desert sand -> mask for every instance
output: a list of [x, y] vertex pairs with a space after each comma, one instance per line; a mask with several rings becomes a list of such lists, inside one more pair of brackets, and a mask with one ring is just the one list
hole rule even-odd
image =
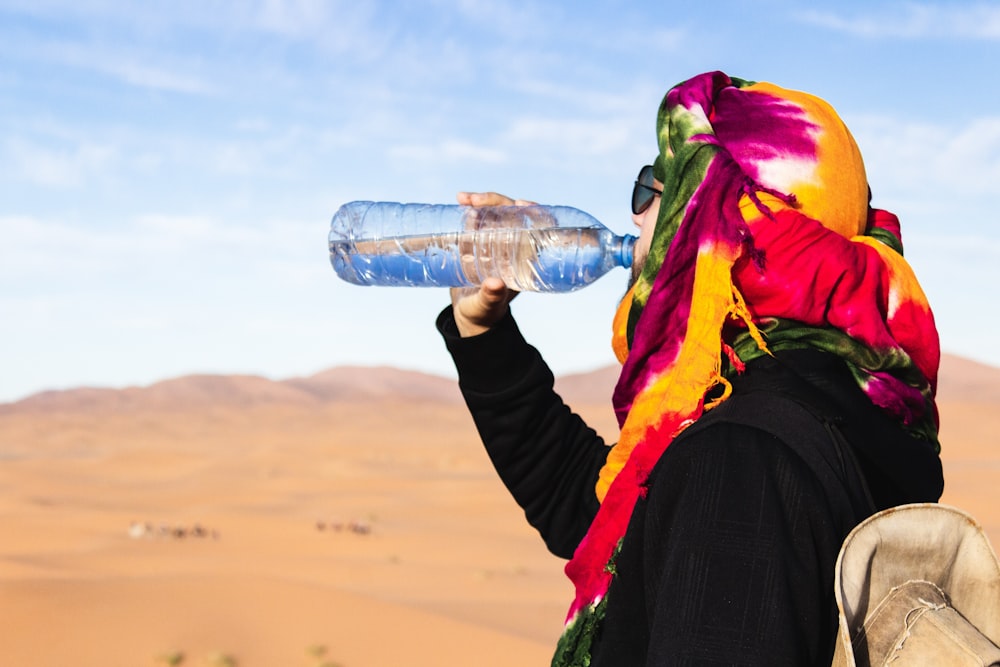
[[[250, 667], [546, 665], [572, 593], [559, 560], [549, 555], [495, 475], [453, 383], [447, 379], [384, 368], [337, 368], [306, 378], [279, 382], [257, 377], [191, 376], [124, 390], [88, 389], [44, 393], [0, 407], [0, 661], [4, 667], [206, 665]], [[946, 356], [939, 389], [947, 488], [943, 501], [970, 511], [985, 527], [995, 545], [1000, 539], [1000, 455], [993, 443], [1000, 424], [1000, 370]], [[562, 395], [611, 441], [616, 433], [609, 405], [614, 368], [559, 379]]]

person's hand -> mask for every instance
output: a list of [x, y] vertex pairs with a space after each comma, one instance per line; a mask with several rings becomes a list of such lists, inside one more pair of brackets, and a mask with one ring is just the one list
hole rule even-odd
[[[516, 291], [508, 289], [500, 278], [488, 278], [479, 287], [463, 288], [452, 288], [450, 292], [453, 308], [453, 314], [459, 334], [463, 337], [473, 336], [486, 332], [507, 314], [509, 302], [517, 295]], [[460, 205], [476, 207], [493, 206], [525, 206], [533, 203], [525, 200], [518, 200], [493, 192], [481, 193], [459, 192], [456, 199]]]
[[517, 295], [516, 291], [508, 289], [501, 279], [494, 277], [486, 279], [479, 287], [451, 288], [451, 296], [454, 319], [460, 336], [465, 337], [477, 335], [487, 331], [507, 314], [509, 302]]

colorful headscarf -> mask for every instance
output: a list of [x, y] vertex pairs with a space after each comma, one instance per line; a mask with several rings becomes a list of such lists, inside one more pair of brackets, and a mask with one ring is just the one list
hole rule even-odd
[[870, 399], [916, 436], [937, 443], [937, 414], [934, 400], [939, 354], [936, 329], [928, 303], [902, 253], [898, 221], [891, 213], [870, 208], [868, 186], [861, 155], [851, 134], [831, 106], [817, 97], [768, 84], [743, 81], [716, 71], [695, 77], [669, 90], [658, 112], [658, 154], [653, 171], [665, 187], [645, 268], [616, 311], [613, 347], [624, 366], [613, 398], [621, 432], [596, 485], [601, 509], [565, 570], [577, 589], [553, 665], [589, 665], [591, 639], [602, 618], [615, 558], [637, 499], [644, 494], [648, 476], [672, 439], [729, 394], [727, 375], [741, 371], [745, 363], [771, 351], [808, 347], [832, 352], [843, 358]]

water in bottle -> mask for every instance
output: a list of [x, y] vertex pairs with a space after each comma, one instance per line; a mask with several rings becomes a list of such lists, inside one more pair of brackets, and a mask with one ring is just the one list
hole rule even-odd
[[408, 204], [361, 201], [343, 205], [334, 216], [329, 237], [330, 261], [341, 279], [360, 285], [456, 287], [480, 285], [487, 277], [500, 277], [509, 288], [521, 291], [564, 292], [587, 286], [616, 266], [630, 267], [635, 236], [618, 236], [587, 213], [571, 207], [531, 205], [475, 208], [455, 205]]

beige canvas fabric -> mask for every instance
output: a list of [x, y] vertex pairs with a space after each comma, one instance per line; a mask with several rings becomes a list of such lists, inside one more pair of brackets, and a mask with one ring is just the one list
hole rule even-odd
[[929, 503], [899, 506], [880, 512], [858, 525], [846, 538], [836, 564], [835, 595], [841, 618], [833, 667], [867, 667], [871, 665], [995, 665], [1000, 667], [1000, 563], [980, 525], [965, 512], [945, 505]]

